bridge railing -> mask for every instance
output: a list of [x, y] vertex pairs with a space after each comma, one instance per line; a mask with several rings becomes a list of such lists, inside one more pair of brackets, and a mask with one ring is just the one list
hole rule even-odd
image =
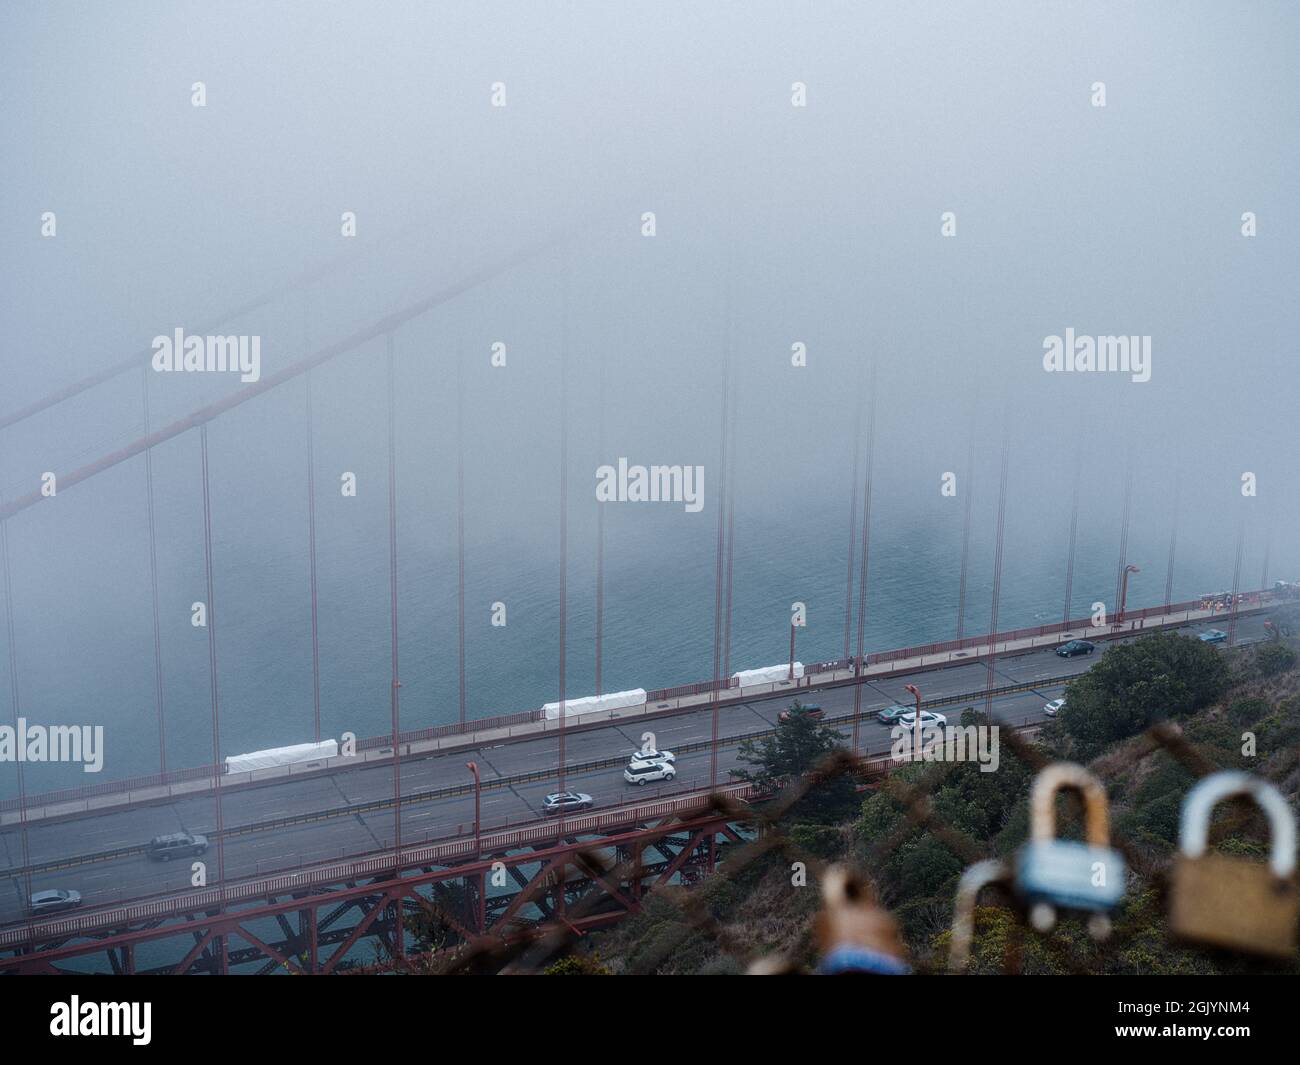
[[[993, 643], [1001, 643], [1064, 633], [1093, 627], [1092, 617], [1085, 617], [1071, 620], [1026, 627], [944, 641], [939, 641], [865, 655], [867, 666], [966, 650], [984, 648]], [[1200, 599], [1143, 608], [1126, 609], [1123, 616], [1124, 622], [1182, 614], [1202, 609]], [[853, 658], [819, 663], [805, 667], [805, 674], [839, 671], [853, 668]], [[1249, 608], [1270, 598], [1268, 593], [1243, 593], [1244, 604]]]
[[[530, 723], [540, 719], [540, 710], [532, 710], [483, 718], [477, 718], [462, 725], [458, 722], [397, 733], [399, 744], [427, 741], [466, 732], [492, 729]], [[391, 748], [394, 738], [389, 734], [359, 739], [356, 744], [357, 751]]]
[[712, 680], [679, 685], [667, 688], [653, 690], [647, 692], [647, 703], [659, 702], [677, 698], [709, 693], [715, 690], [723, 690], [739, 687], [739, 677], [727, 678], [716, 684]]
[[[30, 808], [88, 799], [107, 794], [208, 779], [214, 775], [213, 767], [208, 765], [137, 776], [118, 780], [101, 782], [27, 796], [26, 806]], [[0, 811], [18, 810], [21, 804], [18, 796], [0, 800]]]

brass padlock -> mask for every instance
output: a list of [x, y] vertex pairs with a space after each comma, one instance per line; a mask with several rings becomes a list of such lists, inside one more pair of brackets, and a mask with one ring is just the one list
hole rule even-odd
[[[1181, 814], [1179, 851], [1174, 869], [1170, 916], [1171, 931], [1180, 938], [1256, 954], [1288, 959], [1295, 955], [1297, 922], [1300, 906], [1294, 874], [1296, 863], [1296, 829], [1294, 816], [1282, 794], [1264, 779], [1246, 773], [1233, 771], [1215, 773], [1198, 782], [1185, 797]], [[1250, 798], [1265, 812], [1271, 828], [1271, 853], [1268, 865], [1207, 852], [1210, 814], [1219, 801], [1236, 795]]]

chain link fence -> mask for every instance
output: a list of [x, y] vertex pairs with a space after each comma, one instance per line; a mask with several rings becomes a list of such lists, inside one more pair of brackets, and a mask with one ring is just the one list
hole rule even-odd
[[[862, 783], [869, 760], [839, 747], [811, 769], [752, 806], [720, 795], [710, 796], [708, 810], [748, 829], [745, 842], [729, 845], [714, 872], [692, 884], [663, 884], [645, 896], [658, 908], [671, 907], [675, 919], [656, 923], [653, 933], [637, 944], [635, 973], [655, 973], [695, 936], [731, 961], [730, 970], [759, 974], [840, 971], [946, 971], [951, 961], [952, 933], [936, 928], [930, 948], [911, 959], [895, 919], [883, 905], [872, 872], [919, 830], [931, 836], [966, 869], [995, 857], [987, 844], [945, 822], [936, 809], [934, 795], [962, 762], [920, 762], [912, 772], [889, 772], [876, 782]], [[633, 859], [610, 863], [610, 847], [595, 842], [574, 861], [588, 876], [588, 886], [565, 906], [565, 918], [544, 920], [510, 943], [489, 937], [429, 955], [423, 971], [447, 974], [481, 972], [519, 974], [563, 971], [563, 959], [582, 958], [585, 945], [572, 922], [598, 911], [608, 900], [605, 883], [623, 883], [634, 871]], [[1026, 951], [1034, 951], [1060, 973], [1104, 972], [1112, 941], [1087, 935], [1070, 918], [1045, 933], [1030, 927], [1027, 905], [1007, 876], [993, 880], [986, 904], [972, 914], [972, 931], [983, 932], [990, 918], [997, 918], [1000, 958], [991, 966], [986, 952], [977, 968], [1014, 974], [1024, 971]], [[858, 788], [887, 796], [902, 817], [891, 833], [865, 843], [848, 868], [796, 841], [798, 804], [846, 778]], [[796, 933], [811, 946], [814, 959], [775, 954], [729, 928], [726, 917], [744, 895], [741, 882], [780, 863], [803, 874], [817, 903]], [[1162, 750], [1195, 778], [1204, 779], [1221, 768], [1172, 722], [1152, 726], [1135, 740], [1094, 760], [1091, 767], [1103, 773], [1122, 760], [1134, 765]], [[1171, 888], [1168, 857], [1113, 830], [1108, 844], [1121, 854], [1131, 875], [1166, 901]], [[1000, 743], [1022, 768], [1035, 777], [1055, 761], [1051, 752], [1012, 729], [1001, 729]], [[1266, 837], [1268, 827], [1256, 808], [1237, 804], [1215, 823], [1211, 843], [1246, 829]], [[828, 958], [847, 944], [885, 961], [894, 958], [903, 964], [896, 970], [848, 965], [828, 968]], [[1066, 835], [1082, 806], [1074, 803], [1059, 835]], [[1262, 964], [1242, 955], [1232, 960], [1248, 968]], [[437, 922], [438, 906], [430, 902], [428, 917]], [[951, 925], [952, 911], [933, 918]]]

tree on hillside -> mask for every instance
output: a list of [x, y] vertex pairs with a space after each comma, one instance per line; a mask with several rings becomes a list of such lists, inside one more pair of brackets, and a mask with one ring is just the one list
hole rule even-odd
[[[935, 912], [943, 912], [945, 924], [950, 918], [952, 900], [964, 863], [948, 844], [934, 835], [930, 824], [907, 822], [907, 808], [887, 789], [866, 797], [854, 827], [861, 849], [859, 861], [871, 870], [881, 896], [900, 921], [910, 942], [927, 942]], [[1003, 745], [997, 771], [985, 773], [977, 761], [956, 762], [946, 766], [937, 784], [931, 784], [932, 821], [987, 848], [989, 855], [1006, 855], [1024, 840], [1027, 830], [1027, 800], [1034, 772]], [[890, 779], [914, 787], [932, 773], [934, 767], [907, 763], [894, 770]], [[960, 717], [961, 725], [988, 725], [990, 720], [982, 713], [968, 707]]]
[[1114, 742], [1141, 732], [1155, 722], [1169, 718], [1181, 718], [1213, 702], [1226, 690], [1230, 672], [1224, 656], [1207, 643], [1174, 633], [1162, 632], [1142, 637], [1134, 643], [1111, 646], [1094, 668], [1067, 683], [1066, 703], [1056, 718], [1068, 739], [1072, 758], [1088, 761]]
[[1292, 648], [1280, 643], [1269, 643], [1258, 648], [1255, 658], [1256, 666], [1261, 676], [1268, 677], [1276, 676], [1295, 668], [1297, 661], [1297, 654]]
[[[729, 770], [734, 778], [754, 784], [764, 791], [774, 791], [814, 771], [834, 752], [845, 738], [842, 733], [822, 726], [802, 711], [802, 706], [796, 701], [791, 705], [789, 718], [779, 724], [774, 734], [743, 741], [739, 749], [739, 760], [754, 768]], [[846, 771], [815, 781], [806, 796], [791, 809], [791, 816], [797, 819], [831, 822], [849, 815], [857, 805], [854, 780]]]

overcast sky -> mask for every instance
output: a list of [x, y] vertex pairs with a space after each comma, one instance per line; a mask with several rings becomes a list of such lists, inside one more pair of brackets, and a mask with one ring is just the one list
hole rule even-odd
[[[1298, 577], [1297, 306], [1297, 9], [1291, 4], [337, 3], [8, 4], [0, 16], [0, 275], [0, 417], [136, 353], [141, 368], [0, 432], [0, 490], [8, 500], [141, 435], [147, 386], [153, 428], [245, 386], [229, 375], [146, 374], [151, 339], [176, 328], [260, 336], [263, 378], [435, 292], [464, 289], [394, 333], [403, 513], [444, 547], [454, 536], [457, 368], [463, 377], [468, 520], [481, 574], [528, 560], [550, 566], [558, 529], [560, 421], [567, 420], [574, 543], [592, 537], [594, 470], [604, 461], [704, 465], [705, 507], [618, 512], [623, 547], [672, 577], [671, 536], [709, 547], [716, 523], [722, 371], [729, 353], [735, 400], [737, 523], [768, 555], [780, 550], [771, 530], [797, 513], [844, 540], [859, 381], [876, 366], [876, 519], [924, 530], [961, 512], [939, 492], [943, 472], [963, 472], [975, 446], [979, 535], [987, 540], [1002, 433], [1012, 444], [1009, 531], [1020, 559], [1061, 556], [1072, 488], [1079, 479], [1084, 536], [1116, 542], [1125, 476], [1133, 476], [1133, 518], [1151, 543], [1165, 543], [1178, 499], [1183, 549], [1222, 558], [1228, 584], [1237, 525], [1245, 521], [1251, 585], [1269, 549], [1275, 576]], [[40, 629], [40, 613], [72, 609], [90, 626], [112, 628], [125, 558], [139, 575], [143, 529], [142, 471], [137, 459], [11, 521], [15, 566], [47, 583], [25, 587], [20, 629]], [[300, 555], [304, 393], [301, 379], [220, 418], [211, 429], [223, 517], [218, 539], [244, 562]], [[383, 544], [386, 438], [385, 339], [377, 336], [315, 374], [318, 475], [333, 497], [341, 470], [362, 471], [366, 519], [350, 535]], [[1065, 333], [1151, 337], [1151, 378], [1044, 371], [1043, 341]], [[193, 433], [159, 449], [160, 506], [179, 543], [194, 534], [196, 446]], [[1256, 474], [1258, 497], [1241, 497], [1242, 473]], [[235, 319], [229, 312], [271, 291], [276, 295]], [[489, 365], [495, 341], [507, 344], [507, 366]], [[341, 234], [343, 213], [355, 212], [356, 237]], [[807, 346], [807, 366], [790, 365], [795, 343]]]

